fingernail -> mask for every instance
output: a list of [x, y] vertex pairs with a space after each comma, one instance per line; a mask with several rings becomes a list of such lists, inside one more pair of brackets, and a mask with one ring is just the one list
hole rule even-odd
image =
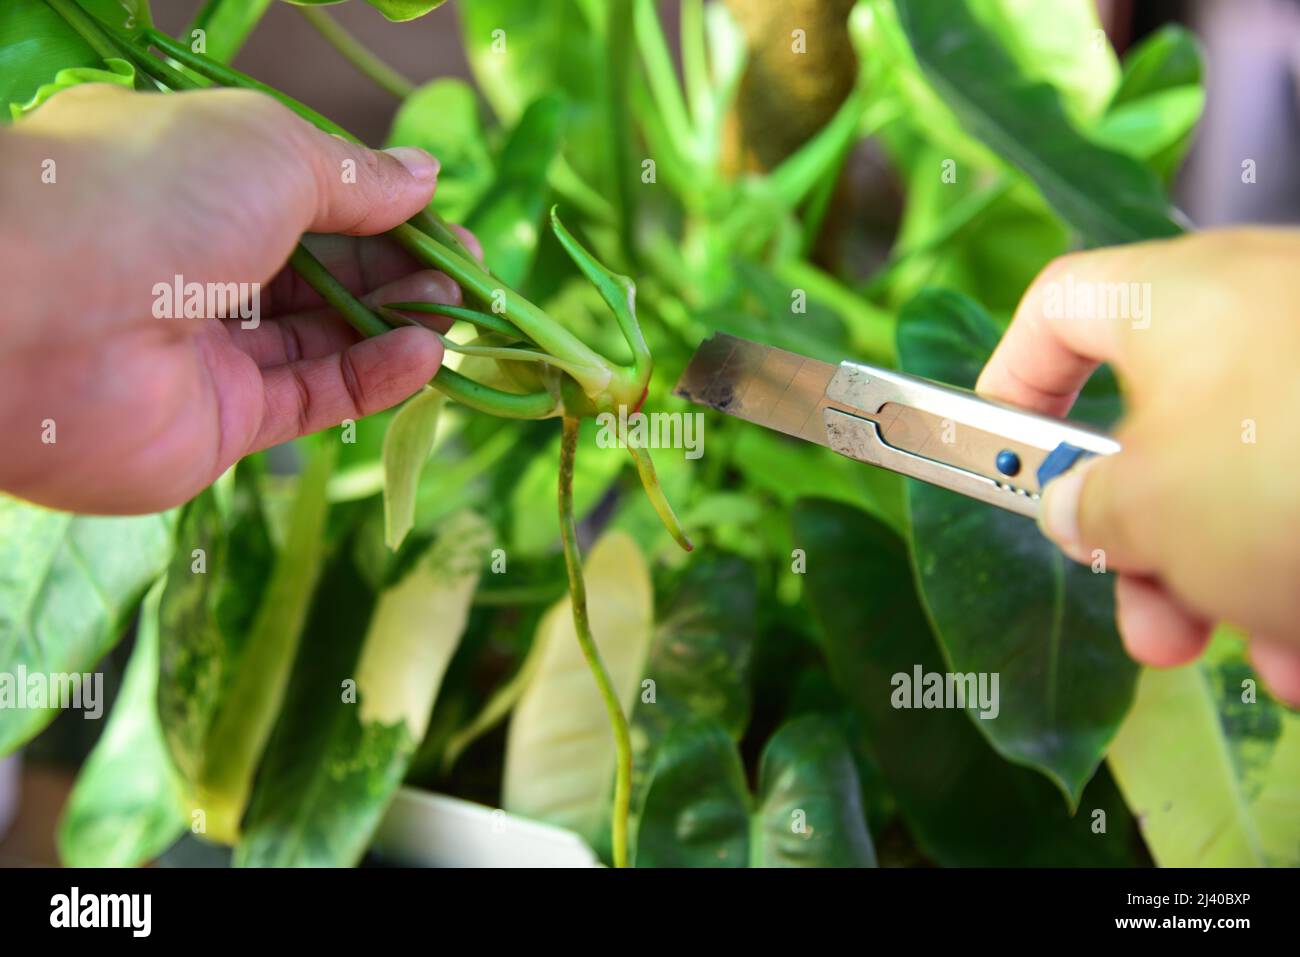
[[423, 150], [412, 147], [395, 147], [384, 150], [400, 162], [417, 181], [427, 182], [436, 179], [440, 169], [440, 163], [436, 158]]
[[1078, 549], [1081, 545], [1078, 518], [1078, 510], [1085, 469], [1076, 468], [1049, 482], [1044, 490], [1039, 520], [1041, 528], [1046, 536], [1067, 552]]

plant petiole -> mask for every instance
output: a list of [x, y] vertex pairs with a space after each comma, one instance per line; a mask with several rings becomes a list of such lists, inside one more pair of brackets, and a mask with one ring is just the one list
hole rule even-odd
[[325, 11], [309, 7], [299, 7], [299, 11], [318, 33], [360, 72], [396, 98], [402, 100], [415, 91], [415, 85], [382, 60], [377, 57]]
[[465, 321], [489, 332], [493, 332], [517, 341], [528, 341], [519, 329], [503, 317], [466, 308], [437, 303], [419, 302], [399, 302], [385, 304], [382, 309], [410, 312], [420, 312]]
[[573, 505], [573, 479], [579, 420], [567, 414], [563, 419], [558, 495], [561, 537], [569, 583], [575, 632], [582, 652], [591, 671], [606, 709], [615, 741], [616, 761], [614, 804], [612, 814], [612, 854], [615, 867], [626, 867], [628, 863], [628, 823], [630, 804], [632, 765], [631, 739], [628, 723], [590, 629], [585, 584], [577, 539]]
[[292, 253], [289, 261], [294, 270], [320, 294], [325, 301], [359, 332], [366, 336], [375, 336], [390, 331], [391, 327], [377, 316], [346, 289], [312, 253], [300, 242]]
[[389, 233], [418, 260], [447, 274], [465, 290], [483, 301], [501, 304], [501, 312], [510, 319], [519, 330], [546, 352], [573, 365], [571, 375], [589, 396], [598, 396], [609, 387], [612, 376], [611, 364], [523, 296], [501, 287], [493, 277], [477, 263], [433, 239], [407, 223], [397, 227]]

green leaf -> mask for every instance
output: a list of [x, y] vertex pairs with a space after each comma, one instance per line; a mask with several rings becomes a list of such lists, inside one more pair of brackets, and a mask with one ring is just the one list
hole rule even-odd
[[638, 867], [745, 867], [749, 859], [750, 801], [741, 760], [731, 736], [716, 720], [704, 718], [676, 726], [664, 741], [658, 753], [649, 785], [638, 813], [634, 865]]
[[[265, 537], [256, 501], [236, 483], [234, 520], [228, 525], [207, 505], [197, 509], [191, 525], [178, 536], [178, 560], [172, 564], [162, 604], [160, 710], [172, 757], [188, 784], [191, 806], [203, 812], [207, 837], [229, 844], [235, 841], [256, 768], [278, 713], [321, 566], [328, 505], [326, 490], [338, 444], [331, 435], [318, 438], [298, 482], [284, 543], [268, 575], [247, 557], [262, 550]], [[208, 569], [200, 575], [192, 558], [195, 548], [204, 548]]]
[[1179, 25], [1167, 24], [1146, 38], [1129, 53], [1124, 62], [1122, 79], [1110, 105], [1112, 109], [1177, 88], [1202, 86], [1204, 81], [1204, 55], [1200, 44], [1194, 33]]
[[492, 264], [493, 273], [507, 287], [517, 286], [526, 277], [536, 254], [547, 197], [547, 172], [560, 147], [564, 109], [562, 99], [556, 96], [544, 96], [530, 104], [510, 134], [497, 160], [495, 178], [466, 220], [466, 224], [481, 242], [487, 262]]
[[625, 341], [631, 351], [634, 367], [648, 375], [651, 367], [649, 350], [636, 317], [636, 285], [630, 277], [616, 273], [609, 269], [564, 227], [555, 208], [552, 208], [550, 218], [552, 229], [561, 246], [598, 293], [613, 314]]
[[395, 551], [413, 526], [418, 485], [421, 473], [431, 453], [444, 400], [441, 393], [427, 386], [404, 404], [391, 421], [386, 432], [383, 444], [385, 543]]
[[971, 13], [993, 32], [1029, 79], [1049, 83], [1059, 91], [1064, 105], [1074, 119], [1086, 125], [1103, 111], [1120, 82], [1120, 69], [1114, 52], [1106, 38], [1093, 0], [970, 0]]
[[[971, 708], [971, 719], [993, 746], [1008, 759], [1037, 768], [1055, 782], [1073, 805], [1099, 764], [1132, 701], [1138, 668], [1124, 651], [1114, 627], [1113, 580], [1066, 559], [1028, 519], [927, 484], [909, 482], [908, 494], [913, 536], [913, 556], [924, 599], [946, 657], [956, 672], [1000, 673], [1001, 707], [996, 719], [984, 720]], [[899, 326], [899, 355], [906, 372], [969, 389], [999, 338], [998, 327], [975, 303], [952, 293], [924, 293], [903, 309]], [[1118, 418], [1120, 405], [1112, 376], [1094, 376], [1076, 409], [1076, 416], [1103, 427]]]
[[79, 6], [112, 28], [129, 36], [135, 36], [153, 26], [149, 0], [74, 0]]
[[748, 724], [750, 708], [749, 669], [756, 629], [757, 583], [751, 564], [739, 558], [715, 552], [696, 554], [656, 603], [665, 610], [657, 624], [644, 675], [653, 682], [653, 698], [643, 692], [636, 702], [630, 722], [633, 751], [633, 808], [650, 770], [658, 744], [674, 726], [702, 716], [715, 720], [737, 742]]
[[482, 127], [477, 96], [470, 85], [458, 79], [440, 78], [420, 87], [403, 101], [396, 114], [385, 145], [408, 145], [420, 147], [438, 158], [441, 168], [433, 204], [439, 213], [454, 222], [463, 222], [492, 185], [494, 164]]
[[635, 865], [639, 867], [874, 867], [875, 857], [861, 805], [858, 776], [849, 750], [836, 726], [820, 715], [807, 715], [784, 724], [767, 744], [760, 763], [760, 793], [757, 803], [750, 798], [736, 744], [717, 720], [701, 718], [678, 725], [663, 742], [638, 817]]
[[222, 63], [230, 63], [242, 47], [274, 0], [207, 0], [188, 29], [181, 37], [184, 41], [193, 42], [193, 30], [204, 30], [204, 48], [198, 51]]
[[[101, 69], [104, 65], [102, 57], [52, 8], [42, 0], [5, 0], [0, 6], [0, 105], [27, 103], [62, 70], [78, 67]], [[0, 115], [8, 114], [9, 110], [4, 109]]]
[[603, 101], [604, 75], [598, 38], [577, 0], [544, 0], [523, 4], [510, 0], [479, 0], [459, 6], [463, 41], [477, 83], [503, 124], [515, 124], [530, 103], [545, 94], [556, 90], [574, 96], [574, 101], [595, 104]]
[[[174, 516], [170, 513], [137, 517], [89, 517], [57, 512], [0, 495], [0, 675], [54, 675], [90, 673], [102, 657], [114, 646], [150, 583], [160, 575], [171, 553]], [[57, 708], [12, 706], [0, 707], [0, 755], [6, 754], [34, 736], [57, 715]]]
[[463, 42], [476, 82], [504, 126], [517, 124], [525, 109], [538, 98], [549, 93], [561, 93], [570, 109], [566, 124], [570, 160], [581, 176], [599, 195], [613, 195], [613, 172], [610, 167], [607, 93], [609, 85], [602, 39], [585, 3], [576, 0], [477, 0], [459, 5]]
[[390, 20], [400, 22], [408, 21], [422, 16], [441, 6], [447, 0], [368, 0], [366, 1]]
[[1092, 133], [1095, 140], [1111, 148], [1125, 152], [1145, 162], [1155, 171], [1166, 178], [1172, 175], [1180, 164], [1192, 139], [1192, 134], [1202, 114], [1205, 103], [1205, 91], [1198, 86], [1163, 91], [1113, 109], [1104, 116]]
[[[502, 807], [511, 812], [566, 827], [590, 839], [597, 837], [608, 815], [615, 763], [615, 746], [605, 709], [577, 640], [568, 597], [546, 611], [533, 641], [545, 642], [535, 675], [515, 707], [508, 731], [502, 789]], [[591, 631], [625, 714], [630, 712], [640, 687], [653, 630], [652, 586], [647, 565], [634, 541], [626, 533], [610, 532], [597, 542], [584, 563]]]
[[106, 69], [87, 67], [71, 67], [59, 71], [52, 81], [39, 87], [30, 100], [22, 104], [10, 103], [11, 118], [16, 120], [35, 110], [55, 94], [65, 89], [85, 83], [106, 83], [133, 89], [136, 75], [134, 66], [125, 60], [113, 58], [104, 61]]
[[[918, 844], [937, 863], [955, 866], [1019, 866], [1120, 865], [1128, 862], [1132, 822], [1107, 775], [1099, 774], [1078, 804], [1082, 812], [1071, 818], [1057, 790], [1037, 772], [1006, 763], [990, 748], [965, 715], [954, 709], [918, 709], [893, 706], [902, 679], [952, 670], [934, 640], [913, 581], [903, 540], [873, 517], [844, 504], [812, 499], [799, 502], [793, 510], [794, 543], [806, 552], [805, 600], [823, 638], [822, 645], [833, 684], [860, 718], [864, 740], [854, 742], [872, 757]], [[1096, 810], [1104, 810], [1108, 832], [1094, 835], [1090, 826]]]
[[791, 720], [778, 730], [764, 750], [759, 773], [759, 803], [755, 833], [759, 840], [753, 864], [766, 867], [875, 867], [876, 861], [861, 802], [858, 775], [848, 746], [837, 727], [822, 716], [809, 715]]
[[1138, 818], [1145, 841], [1157, 864], [1166, 867], [1300, 867], [1300, 716], [1257, 690], [1257, 681], [1244, 655], [1244, 643], [1222, 631], [1199, 662], [1171, 670], [1143, 670], [1135, 704], [1109, 752], [1108, 763], [1125, 797]]
[[[442, 5], [447, 0], [366, 0], [366, 2], [392, 21], [403, 22], [421, 17]], [[286, 2], [301, 6], [311, 6], [334, 5], [345, 1], [343, 0], [286, 0]]]
[[478, 515], [462, 512], [442, 522], [438, 539], [424, 551], [406, 573], [374, 599], [346, 555], [334, 563], [323, 585], [311, 618], [312, 643], [300, 649], [287, 699], [259, 773], [235, 860], [239, 866], [349, 866], [360, 860], [424, 733], [446, 669], [459, 644], [490, 541], [491, 529]]
[[1205, 104], [1203, 53], [1195, 36], [1183, 28], [1171, 25], [1148, 37], [1125, 59], [1123, 80], [1108, 110], [1093, 131], [1093, 137], [1101, 143], [1139, 158], [1167, 182], [1171, 180], [1186, 155]]
[[1092, 245], [1110, 245], [1174, 235], [1180, 232], [1157, 178], [1130, 157], [1096, 146], [1073, 126], [1054, 87], [1025, 76], [1013, 59], [972, 15], [967, 0], [896, 0], [899, 17], [917, 60], [933, 88], [972, 134], [1033, 180], [1052, 207]]
[[1072, 232], [1043, 201], [1031, 184], [1009, 172], [973, 170], [967, 164], [952, 183], [945, 183], [936, 173], [950, 154], [945, 146], [918, 143], [907, 151], [914, 172], [908, 182], [907, 203], [890, 269], [873, 281], [887, 284], [888, 300], [901, 306], [922, 290], [936, 286], [964, 292], [999, 313], [1012, 314], [1026, 287], [1051, 260], [1068, 251]]
[[158, 675], [158, 613], [163, 583], [159, 582], [144, 600], [135, 644], [114, 709], [98, 742], [78, 774], [76, 783], [60, 818], [57, 838], [61, 862], [69, 867], [132, 867], [147, 863], [172, 844], [188, 826], [182, 782], [171, 761], [158, 718], [156, 702]]

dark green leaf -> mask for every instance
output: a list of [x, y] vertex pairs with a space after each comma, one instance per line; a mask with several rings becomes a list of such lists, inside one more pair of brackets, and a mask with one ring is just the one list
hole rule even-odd
[[[793, 520], [795, 542], [806, 551], [805, 599], [820, 629], [830, 673], [842, 696], [860, 715], [870, 751], [911, 830], [925, 852], [941, 864], [963, 866], [1119, 865], [1128, 861], [1132, 824], [1108, 777], [1100, 774], [1079, 802], [1080, 813], [1071, 818], [1057, 790], [1037, 772], [1007, 764], [986, 743], [965, 715], [953, 709], [895, 709], [896, 677], [950, 671], [933, 637], [913, 581], [903, 540], [871, 516], [844, 504], [806, 499], [795, 506]], [[1094, 834], [1090, 827], [1095, 810], [1105, 811], [1107, 834]], [[958, 579], [962, 587], [973, 589], [976, 584]]]
[[[136, 517], [88, 517], [56, 512], [0, 495], [0, 673], [17, 682], [19, 675], [55, 675], [91, 672], [102, 657], [114, 646], [148, 586], [162, 573], [172, 549], [173, 514]], [[40, 731], [58, 712], [48, 707], [17, 707], [9, 701], [0, 710], [0, 754], [8, 753]]]
[[662, 742], [638, 817], [635, 862], [637, 867], [874, 867], [875, 859], [860, 800], [858, 776], [850, 752], [839, 731], [824, 717], [809, 714], [781, 726], [765, 748], [760, 768], [760, 797], [754, 810], [735, 743], [722, 725], [708, 717], [678, 723]]
[[652, 697], [643, 691], [632, 713], [631, 726], [634, 760], [633, 807], [652, 765], [658, 744], [673, 726], [701, 716], [717, 720], [733, 740], [739, 740], [749, 720], [749, 666], [755, 629], [757, 583], [750, 563], [733, 556], [707, 552], [696, 555], [656, 603], [662, 610], [643, 676], [654, 682]]
[[859, 781], [853, 758], [840, 731], [828, 719], [814, 714], [792, 720], [779, 729], [765, 748], [760, 768], [758, 824], [754, 832], [761, 838], [754, 864], [767, 867], [875, 867], [876, 860], [859, 793]]
[[[930, 485], [913, 482], [908, 487], [915, 562], [925, 601], [948, 660], [957, 672], [1000, 673], [1001, 709], [996, 719], [984, 720], [971, 710], [972, 721], [994, 746], [1011, 760], [1043, 770], [1074, 803], [1096, 769], [1132, 701], [1137, 668], [1125, 652], [1114, 628], [1113, 579], [1065, 559], [1028, 519]], [[908, 304], [900, 318], [899, 351], [904, 371], [969, 389], [999, 338], [999, 328], [971, 301], [949, 293], [928, 293]], [[1120, 404], [1112, 377], [1104, 373], [1093, 378], [1075, 412], [1092, 425], [1109, 425], [1119, 416]]]
[[749, 797], [737, 749], [727, 730], [711, 718], [678, 725], [662, 743], [638, 817], [634, 863], [638, 867], [744, 867], [749, 863]]
[[182, 782], [170, 759], [157, 714], [156, 695], [158, 676], [158, 608], [162, 590], [161, 581], [145, 599], [134, 647], [123, 684], [104, 732], [77, 776], [76, 783], [61, 816], [57, 837], [61, 862], [70, 867], [131, 867], [147, 863], [172, 844], [188, 825]]
[[1158, 180], [1132, 158], [1094, 145], [1070, 123], [1056, 90], [1047, 84], [1030, 81], [992, 35], [972, 17], [965, 0], [895, 0], [899, 16], [917, 60], [931, 85], [971, 133], [1032, 179], [1056, 211], [1093, 245], [1109, 245], [1173, 235], [1180, 232]]

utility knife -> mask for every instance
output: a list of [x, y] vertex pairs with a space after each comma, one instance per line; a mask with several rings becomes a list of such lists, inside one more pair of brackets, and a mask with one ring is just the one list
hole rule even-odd
[[1114, 454], [1121, 446], [1107, 435], [1061, 420], [1036, 414], [980, 397], [971, 391], [848, 360], [835, 365], [718, 332], [699, 346], [674, 390], [686, 400], [828, 448], [844, 456], [931, 483], [1021, 515], [1037, 517], [1042, 491], [1047, 483], [1092, 456]]

